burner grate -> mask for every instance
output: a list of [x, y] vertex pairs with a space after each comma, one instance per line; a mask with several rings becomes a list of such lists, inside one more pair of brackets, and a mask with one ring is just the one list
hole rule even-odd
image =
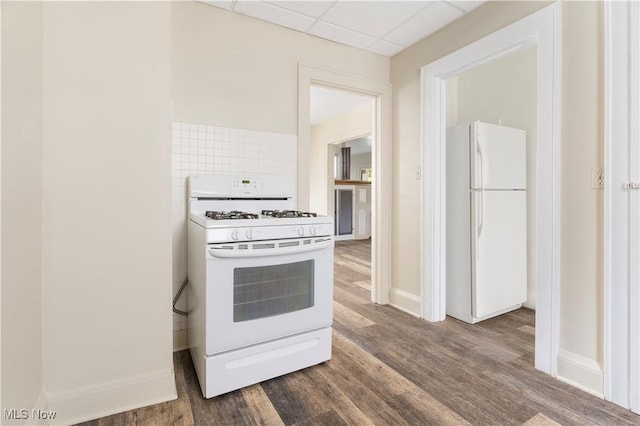
[[277, 218], [297, 218], [312, 217], [316, 217], [318, 214], [310, 212], [305, 212], [293, 210], [285, 210], [281, 211], [277, 210], [262, 210], [262, 215], [265, 216]]
[[258, 215], [257, 214], [239, 211], [232, 211], [228, 212], [220, 211], [206, 211], [205, 216], [210, 219], [216, 220], [239, 219], [257, 219]]

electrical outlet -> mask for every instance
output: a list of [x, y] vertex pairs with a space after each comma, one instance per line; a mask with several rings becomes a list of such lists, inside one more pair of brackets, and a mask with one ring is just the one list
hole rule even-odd
[[603, 169], [601, 168], [595, 167], [597, 168], [592, 168], [591, 179], [591, 183], [592, 189], [603, 189], [605, 184], [605, 173]]
[[421, 166], [416, 166], [415, 171], [415, 178], [416, 180], [420, 180], [422, 176], [421, 170]]

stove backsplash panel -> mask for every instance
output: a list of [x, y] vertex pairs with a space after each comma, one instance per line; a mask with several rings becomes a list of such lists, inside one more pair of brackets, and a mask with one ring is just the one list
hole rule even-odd
[[[226, 174], [249, 173], [272, 174], [290, 174], [294, 181], [297, 177], [297, 135], [256, 131], [182, 122], [172, 122], [172, 200], [173, 210], [172, 214], [173, 230], [173, 289], [175, 295], [187, 274], [187, 230], [186, 226], [187, 216], [187, 176], [197, 173], [217, 173]], [[186, 317], [174, 313], [174, 331], [187, 329]], [[176, 305], [180, 309], [186, 309], [182, 300]]]

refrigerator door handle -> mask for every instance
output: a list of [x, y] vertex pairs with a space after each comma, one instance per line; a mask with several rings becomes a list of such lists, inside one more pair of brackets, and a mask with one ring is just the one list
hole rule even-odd
[[475, 208], [476, 238], [475, 239], [476, 244], [475, 249], [475, 256], [477, 260], [480, 260], [480, 238], [483, 230], [484, 214], [484, 191], [480, 190], [481, 191], [475, 191], [475, 201], [476, 199]]
[[[479, 238], [482, 232], [484, 223], [484, 182], [483, 163], [483, 159], [482, 150], [479, 141], [476, 144], [478, 156], [479, 157], [480, 179], [480, 217], [477, 234], [478, 238]], [[479, 259], [479, 252], [478, 257]]]
[[476, 149], [478, 156], [479, 160], [480, 182], [480, 187], [477, 189], [484, 189], [484, 183], [483, 162], [483, 155], [481, 147], [479, 140], [476, 143]]

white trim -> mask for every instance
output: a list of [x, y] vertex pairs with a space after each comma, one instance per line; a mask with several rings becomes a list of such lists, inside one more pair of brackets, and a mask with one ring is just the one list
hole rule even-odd
[[605, 169], [607, 176], [605, 187], [604, 226], [604, 395], [607, 400], [640, 413], [640, 273], [638, 264], [640, 260], [640, 194], [636, 191], [626, 191], [623, 187], [624, 182], [640, 180], [640, 123], [638, 117], [640, 113], [640, 52], [638, 48], [640, 37], [640, 7], [637, 2], [605, 2]]
[[112, 381], [61, 392], [45, 392], [45, 397], [48, 402], [47, 409], [58, 412], [54, 424], [74, 424], [130, 410], [172, 400], [177, 398], [174, 375], [171, 371], [133, 377], [121, 380]]
[[602, 392], [603, 386], [603, 370], [601, 365], [595, 361], [575, 353], [560, 349], [558, 357], [558, 372], [557, 379], [572, 385], [591, 394], [600, 398], [604, 397]]
[[420, 310], [421, 300], [419, 296], [401, 289], [395, 288], [390, 289], [390, 299], [389, 304], [394, 307], [415, 317], [420, 317]]
[[390, 84], [309, 65], [299, 64], [298, 73], [298, 207], [304, 209], [309, 206], [309, 177], [308, 173], [310, 157], [310, 88], [312, 83], [372, 95], [375, 99], [375, 128], [373, 133], [375, 138], [374, 147], [372, 151], [372, 163], [374, 170], [374, 178], [372, 184], [372, 249], [371, 298], [374, 303], [385, 304], [389, 303], [389, 290], [391, 286], [391, 183], [391, 162], [392, 158], [391, 135], [391, 88]]
[[559, 323], [560, 243], [560, 96], [560, 8], [557, 3], [545, 8], [436, 61], [425, 66], [421, 69], [422, 141], [422, 168], [425, 172], [422, 190], [422, 228], [421, 245], [422, 317], [431, 321], [442, 321], [446, 315], [445, 266], [446, 240], [445, 231], [445, 161], [443, 149], [446, 135], [446, 79], [457, 75], [468, 69], [533, 45], [537, 45], [537, 121], [537, 189], [537, 242], [536, 263], [537, 269], [536, 336], [535, 367], [554, 376], [557, 368]]
[[43, 425], [45, 424], [56, 423], [51, 421], [58, 417], [58, 413], [56, 412], [53, 413], [53, 418], [48, 420], [42, 416], [38, 417], [33, 414], [39, 412], [43, 412], [50, 413], [47, 397], [43, 390], [41, 391], [39, 396], [32, 408], [28, 413], [29, 419], [27, 420], [28, 424]]

